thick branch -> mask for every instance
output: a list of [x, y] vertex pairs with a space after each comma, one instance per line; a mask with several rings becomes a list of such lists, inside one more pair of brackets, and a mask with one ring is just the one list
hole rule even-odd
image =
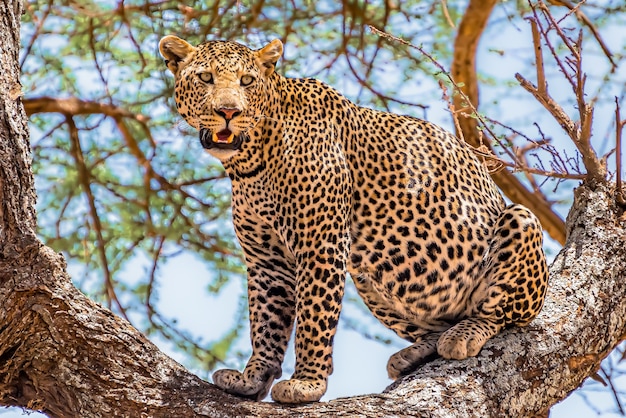
[[[476, 54], [478, 43], [497, 0], [471, 0], [460, 24], [454, 46], [454, 54], [451, 69], [452, 76], [455, 82], [462, 86], [460, 89], [475, 108], [478, 108], [479, 97], [476, 70]], [[529, 190], [510, 172], [505, 169], [491, 174], [494, 180], [508, 198], [529, 208], [538, 216], [544, 229], [556, 240], [562, 244], [565, 242], [565, 226], [563, 220], [553, 211], [549, 202], [542, 196], [536, 194]], [[471, 145], [477, 148], [486, 144], [491, 150], [491, 145], [487, 143], [480, 137], [476, 119], [471, 117], [459, 117], [459, 123], [462, 137]], [[468, 108], [462, 96], [457, 94], [454, 98], [454, 105], [456, 109]]]
[[1, 2], [0, 7], [0, 76], [0, 161], [0, 232], [0, 260], [14, 257], [27, 248], [37, 248], [37, 242], [34, 232], [36, 225], [36, 216], [34, 207], [36, 199], [33, 186], [34, 180], [29, 164], [30, 153], [26, 121], [21, 103], [21, 85], [19, 81], [19, 68], [17, 64], [19, 49], [19, 25], [22, 9], [22, 2], [15, 2], [15, 6], [8, 2]]
[[135, 114], [117, 106], [90, 101], [87, 101], [76, 98], [63, 98], [39, 97], [37, 98], [28, 98], [23, 101], [26, 112], [28, 116], [39, 113], [60, 113], [71, 116], [94, 114], [103, 114], [115, 118], [131, 118], [143, 123], [147, 122], [147, 116]]
[[163, 354], [125, 321], [87, 299], [71, 285], [61, 257], [45, 247], [34, 257], [24, 257], [19, 264], [0, 263], [0, 317], [4, 318], [0, 341], [0, 405], [17, 405], [43, 410], [52, 416], [187, 416], [346, 416], [357, 414], [364, 417], [396, 416], [467, 417], [531, 416], [543, 412], [574, 389], [599, 366], [600, 362], [626, 334], [626, 234], [624, 222], [619, 224], [612, 191], [603, 186], [594, 191], [582, 186], [577, 192], [576, 201], [568, 219], [569, 241], [551, 267], [551, 283], [545, 307], [539, 318], [527, 328], [508, 331], [488, 343], [478, 357], [460, 362], [437, 360], [398, 382], [385, 393], [296, 407], [246, 401], [228, 396], [192, 375]]
[[[604, 185], [593, 191], [583, 185], [577, 190], [575, 201], [567, 222], [568, 242], [552, 264], [550, 287], [544, 308], [538, 319], [525, 329], [512, 330], [488, 343], [477, 358], [455, 364], [429, 365], [397, 386], [393, 391], [404, 390], [397, 395], [408, 396], [408, 391], [424, 393], [424, 404], [430, 395], [433, 402], [449, 402], [454, 409], [470, 405], [468, 416], [532, 416], [546, 412], [549, 407], [580, 385], [584, 379], [598, 369], [601, 361], [626, 335], [626, 235], [624, 230], [626, 222], [618, 220], [620, 212], [613, 200], [614, 189]], [[445, 400], [459, 393], [471, 393], [463, 403]], [[451, 412], [452, 416], [464, 416]]]
[[[53, 417], [168, 416], [203, 416], [195, 410], [194, 403], [199, 403], [209, 397], [220, 402], [225, 395], [188, 373], [179, 365], [164, 355], [140, 333], [123, 320], [89, 300], [72, 286], [64, 268], [63, 258], [44, 246], [38, 256], [24, 258], [21, 265], [8, 266], [0, 262], [0, 313], [4, 319], [0, 337], [0, 404], [22, 406], [43, 411]], [[211, 416], [226, 412], [214, 407]], [[236, 405], [240, 400], [230, 399]], [[20, 267], [17, 271], [10, 267]]]

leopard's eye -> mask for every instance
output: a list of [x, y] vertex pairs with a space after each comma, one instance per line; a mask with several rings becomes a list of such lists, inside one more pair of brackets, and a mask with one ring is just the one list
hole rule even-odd
[[242, 86], [248, 86], [253, 83], [254, 79], [255, 78], [249, 75], [243, 75], [240, 82]]
[[209, 84], [213, 84], [213, 75], [209, 72], [202, 72], [197, 74], [199, 79], [203, 82]]

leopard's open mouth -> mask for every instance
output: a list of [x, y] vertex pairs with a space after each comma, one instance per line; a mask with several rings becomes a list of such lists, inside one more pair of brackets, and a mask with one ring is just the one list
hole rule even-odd
[[243, 141], [243, 134], [236, 135], [228, 129], [223, 130], [216, 133], [202, 127], [199, 132], [199, 138], [202, 146], [206, 149], [216, 148], [230, 150], [239, 150]]

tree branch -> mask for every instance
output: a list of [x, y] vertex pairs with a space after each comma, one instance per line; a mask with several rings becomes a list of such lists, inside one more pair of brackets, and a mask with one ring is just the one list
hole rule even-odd
[[614, 59], [613, 55], [599, 33], [596, 27], [586, 15], [579, 9], [585, 1], [581, 1], [575, 5], [567, 0], [546, 0], [551, 4], [555, 6], [564, 6], [568, 8], [572, 14], [573, 12], [581, 22], [588, 27], [603, 51], [605, 55], [610, 62], [613, 72], [617, 68], [617, 64]]
[[71, 115], [66, 115], [66, 122], [69, 129], [71, 148], [71, 152], [77, 169], [79, 180], [85, 194], [93, 227], [96, 235], [96, 248], [100, 258], [104, 276], [107, 299], [110, 309], [113, 302], [124, 318], [128, 320], [124, 308], [118, 299], [116, 294], [112, 276], [109, 269], [109, 264], [106, 252], [106, 243], [103, 236], [103, 228], [96, 204], [96, 200], [92, 191], [92, 184], [90, 172], [85, 163], [78, 130]]
[[159, 351], [126, 321], [90, 301], [70, 284], [62, 257], [44, 246], [35, 257], [26, 255], [17, 263], [0, 262], [0, 317], [4, 318], [0, 338], [0, 403], [42, 410], [51, 416], [186, 416], [257, 417], [355, 415], [366, 417], [395, 416], [466, 417], [532, 416], [541, 413], [581, 384], [584, 379], [598, 369], [600, 362], [626, 335], [626, 222], [619, 223], [612, 190], [602, 184], [595, 191], [583, 186], [578, 189], [574, 206], [568, 218], [569, 240], [551, 267], [551, 283], [544, 308], [538, 319], [525, 329], [510, 330], [488, 342], [478, 357], [462, 361], [437, 360], [395, 383], [383, 394], [362, 396], [296, 407], [246, 401], [225, 394], [194, 376]]
[[[545, 5], [540, 1], [537, 6], [533, 7], [534, 19], [529, 19], [533, 33], [533, 41], [535, 46], [538, 87], [534, 86], [517, 72], [515, 76], [523, 88], [533, 95], [536, 100], [543, 105], [568, 135], [580, 153], [586, 170], [588, 182], [602, 182], [606, 177], [606, 164], [597, 155], [591, 144], [593, 113], [593, 104], [586, 101], [585, 87], [586, 77], [582, 69], [582, 30], [576, 40], [570, 39], [561, 29]], [[543, 61], [539, 33], [546, 43], [555, 62], [571, 86], [577, 102], [579, 121], [575, 122], [549, 94], [543, 74]], [[548, 36], [550, 28], [554, 29], [571, 55], [564, 58], [560, 57], [555, 47]], [[548, 24], [549, 29], [544, 29], [538, 16], [537, 9], [541, 12]], [[566, 67], [570, 67], [571, 71], [567, 71]]]
[[115, 118], [129, 118], [134, 119], [144, 124], [150, 119], [143, 115], [135, 114], [117, 106], [91, 101], [82, 100], [74, 97], [65, 98], [39, 97], [37, 98], [27, 98], [23, 100], [24, 109], [29, 117], [38, 113], [60, 113], [74, 116], [92, 114], [101, 114]]

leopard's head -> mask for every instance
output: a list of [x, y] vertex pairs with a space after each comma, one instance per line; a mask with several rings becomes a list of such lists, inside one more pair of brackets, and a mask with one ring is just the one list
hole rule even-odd
[[175, 75], [175, 100], [180, 115], [192, 126], [199, 130], [200, 143], [209, 153], [223, 161], [227, 160], [237, 153], [248, 138], [247, 133], [254, 128], [264, 115], [267, 105], [270, 80], [276, 64], [283, 51], [282, 43], [276, 39], [257, 51], [235, 42], [225, 41], [214, 41], [203, 43], [196, 47], [177, 37], [169, 35], [160, 40], [159, 48], [168, 68]]

